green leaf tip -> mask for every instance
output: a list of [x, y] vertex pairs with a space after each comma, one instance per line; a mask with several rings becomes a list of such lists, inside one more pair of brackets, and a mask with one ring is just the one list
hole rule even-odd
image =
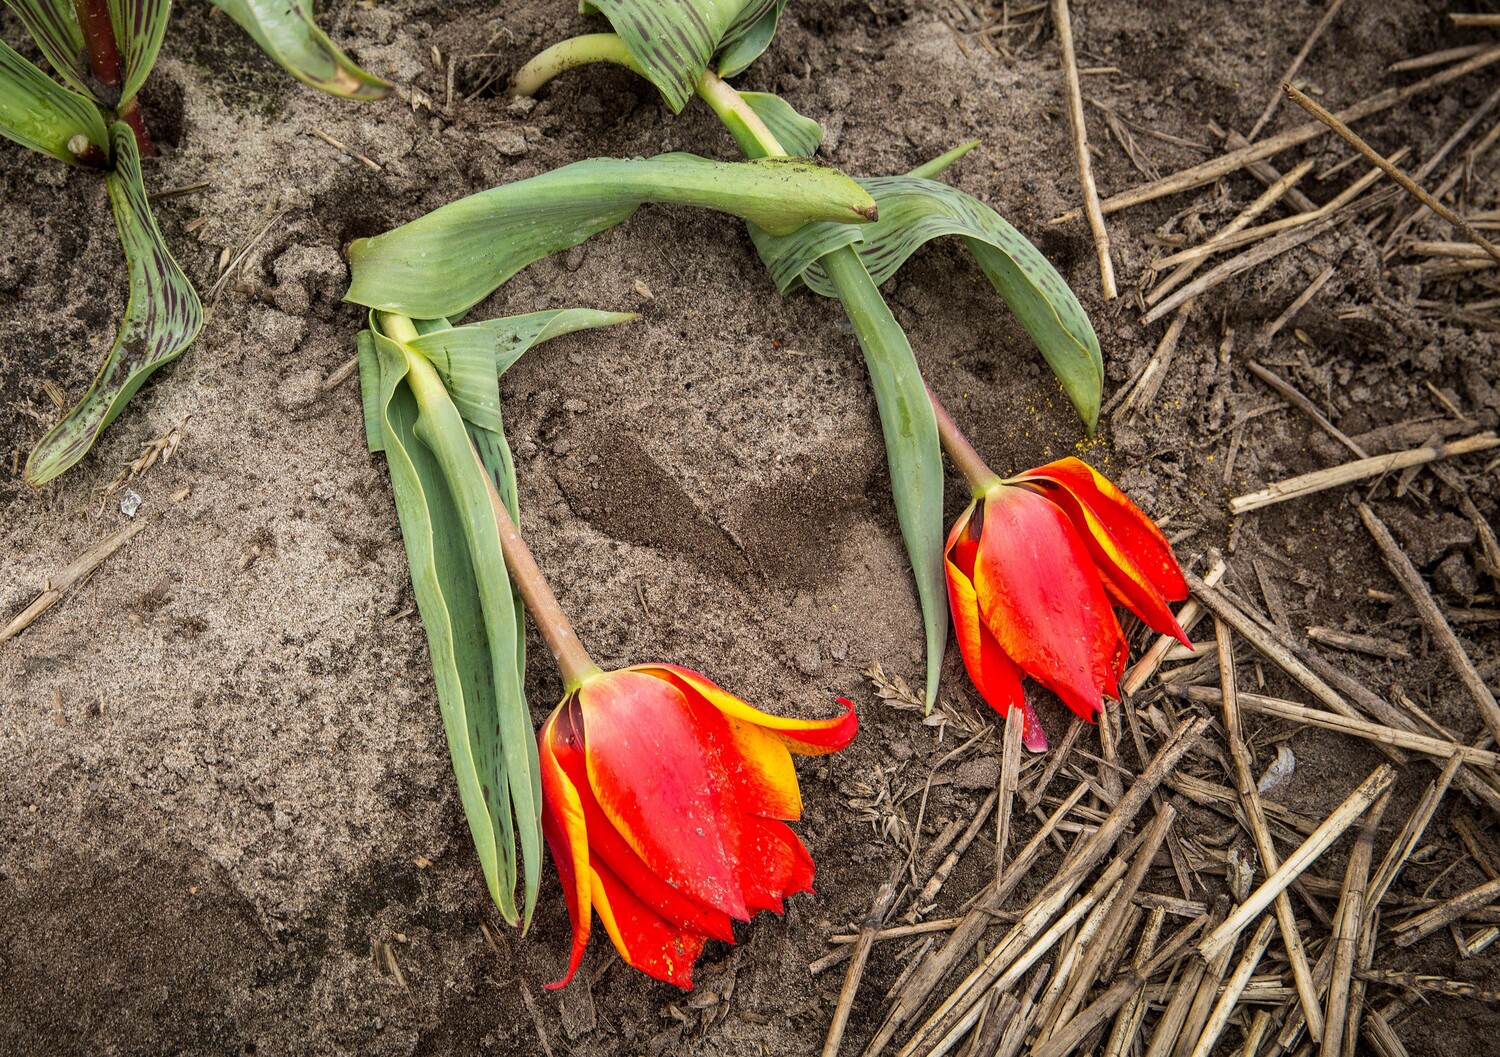
[[974, 149], [981, 145], [982, 141], [978, 139], [974, 139], [958, 146], [933, 159], [918, 166], [906, 175], [919, 178], [934, 179], [943, 172]]
[[390, 83], [365, 71], [342, 52], [314, 21], [311, 3], [306, 0], [209, 0], [244, 29], [268, 56], [303, 83], [334, 96], [358, 100], [378, 100], [389, 95], [393, 87]]

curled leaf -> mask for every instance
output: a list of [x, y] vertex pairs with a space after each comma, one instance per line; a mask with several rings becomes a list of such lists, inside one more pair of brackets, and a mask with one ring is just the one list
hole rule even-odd
[[[923, 177], [909, 175], [861, 179], [880, 207], [876, 223], [858, 228], [845, 225], [813, 223], [784, 238], [751, 229], [752, 238], [779, 288], [785, 291], [801, 282], [826, 297], [835, 292], [818, 259], [835, 248], [853, 244], [877, 285], [886, 281], [925, 242], [943, 235], [961, 235], [986, 277], [1018, 317], [1059, 379], [1084, 424], [1091, 430], [1097, 424], [1103, 381], [1102, 354], [1090, 321], [1071, 289], [1038, 249], [990, 207], [958, 189]], [[938, 162], [953, 160], [951, 152]]]
[[79, 403], [43, 437], [28, 459], [25, 479], [35, 487], [54, 478], [78, 462], [155, 369], [177, 357], [195, 338], [203, 322], [203, 310], [193, 287], [170, 254], [151, 213], [143, 182], [134, 134], [126, 124], [116, 121], [109, 129], [116, 169], [105, 177], [130, 274], [130, 290], [121, 329], [94, 382]]
[[[696, 83], [721, 48], [728, 44], [734, 56], [750, 55], [739, 68], [745, 66], [769, 44], [770, 35], [760, 26], [767, 13], [778, 14], [781, 5], [774, 0], [583, 0], [583, 11], [602, 13], [622, 39], [640, 71], [657, 87], [673, 112], [680, 112], [693, 94]], [[774, 17], [769, 30], [774, 33]]]

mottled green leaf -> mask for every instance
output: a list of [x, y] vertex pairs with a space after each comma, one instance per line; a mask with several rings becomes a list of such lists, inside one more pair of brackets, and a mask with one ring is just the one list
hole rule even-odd
[[57, 74], [75, 90], [87, 96], [92, 93], [84, 77], [87, 66], [84, 38], [71, 0], [5, 0], [6, 4], [13, 10]]
[[864, 221], [874, 209], [868, 194], [844, 174], [797, 159], [768, 159], [736, 163], [716, 162], [688, 154], [668, 154], [646, 159], [590, 159], [458, 200], [383, 235], [354, 241], [349, 249], [353, 278], [347, 301], [425, 319], [456, 316], [480, 301], [518, 271], [544, 256], [573, 246], [623, 221], [644, 201], [712, 207], [751, 220], [762, 228], [786, 233], [813, 219]]
[[832, 297], [835, 290], [817, 260], [837, 247], [854, 244], [875, 283], [884, 283], [925, 242], [943, 235], [960, 235], [999, 294], [1014, 311], [1053, 370], [1089, 430], [1097, 423], [1103, 379], [1102, 355], [1092, 325], [1071, 289], [1038, 249], [992, 209], [959, 189], [921, 177], [907, 175], [860, 180], [880, 205], [878, 222], [860, 227], [832, 224], [808, 225], [789, 236], [777, 237], [752, 229], [751, 234], [779, 289], [786, 290], [802, 281], [817, 293]]
[[77, 158], [67, 145], [73, 136], [82, 135], [102, 152], [107, 150], [108, 135], [98, 109], [92, 100], [62, 87], [4, 42], [0, 40], [0, 134], [29, 148], [71, 164], [77, 164]]
[[210, 0], [242, 27], [271, 58], [302, 82], [332, 95], [348, 98], [370, 100], [384, 98], [392, 89], [391, 83], [367, 73], [335, 46], [314, 20], [310, 0]]
[[695, 85], [725, 40], [739, 41], [738, 51], [766, 13], [775, 7], [775, 0], [583, 0], [581, 10], [602, 13], [625, 43], [641, 72], [657, 87], [672, 110], [678, 113], [693, 95]]
[[81, 459], [145, 381], [158, 368], [176, 357], [191, 343], [202, 325], [203, 313], [197, 294], [170, 254], [151, 213], [142, 177], [134, 134], [127, 125], [117, 121], [109, 129], [116, 169], [105, 177], [128, 266], [130, 287], [121, 330], [97, 377], [80, 402], [42, 439], [27, 461], [26, 479], [37, 486], [58, 476]]
[[[765, 51], [774, 36], [780, 16], [787, 0], [776, 0], [756, 16], [756, 5], [748, 5], [735, 25], [724, 36], [718, 56], [718, 76], [726, 79], [737, 75], [749, 66]], [[791, 152], [790, 146], [783, 139], [782, 144]]]
[[124, 81], [120, 97], [123, 102], [134, 98], [154, 65], [170, 16], [171, 0], [108, 0], [110, 19], [123, 67]]
[[[741, 92], [740, 97], [760, 118], [788, 154], [794, 157], [810, 158], [815, 153], [823, 140], [823, 129], [819, 123], [802, 115], [780, 97], [771, 93]], [[737, 131], [731, 126], [731, 134]]]

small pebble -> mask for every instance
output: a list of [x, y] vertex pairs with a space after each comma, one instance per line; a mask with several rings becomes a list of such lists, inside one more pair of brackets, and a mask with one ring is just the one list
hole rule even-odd
[[809, 646], [797, 652], [793, 659], [796, 666], [801, 673], [808, 676], [815, 676], [823, 670], [823, 664], [820, 652], [816, 646]]

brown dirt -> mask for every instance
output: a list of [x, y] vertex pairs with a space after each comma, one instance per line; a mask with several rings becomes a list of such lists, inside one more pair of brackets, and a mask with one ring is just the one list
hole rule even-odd
[[[891, 508], [878, 428], [857, 352], [834, 304], [775, 294], [741, 228], [714, 215], [651, 208], [575, 252], [533, 266], [496, 295], [486, 315], [576, 304], [644, 312], [631, 328], [558, 340], [525, 357], [503, 383], [530, 539], [601, 663], [664, 659], [695, 665], [760, 705], [816, 713], [842, 694], [860, 703], [865, 731], [846, 754], [802, 766], [807, 816], [798, 829], [819, 863], [818, 893], [740, 929], [739, 947], [711, 946], [691, 997], [629, 971], [598, 941], [584, 964], [589, 985], [544, 993], [563, 965], [568, 922], [552, 878], [531, 936], [508, 933], [488, 906], [454, 791], [383, 461], [364, 452], [355, 383], [320, 398], [318, 382], [349, 357], [360, 313], [338, 301], [347, 279], [339, 248], [467, 193], [587, 156], [683, 149], [729, 158], [733, 145], [700, 107], [674, 118], [624, 71], [570, 74], [524, 114], [482, 85], [551, 41], [594, 25], [561, 0], [455, 5], [408, 1], [338, 8], [333, 33], [369, 66], [433, 102], [344, 105], [293, 85], [207, 5], [182, 5], [145, 102], [169, 150], [147, 170], [154, 189], [212, 180], [208, 192], [161, 202], [157, 216], [184, 268], [206, 289], [222, 252], [278, 218], [195, 346], [142, 393], [82, 467], [38, 494], [9, 472], [56, 415], [42, 381], [81, 394], [118, 318], [123, 271], [100, 182], [0, 149], [0, 457], [0, 619], [7, 619], [76, 554], [123, 522], [98, 491], [147, 443], [189, 415], [179, 456], [132, 483], [150, 527], [0, 656], [0, 1052], [18, 1054], [529, 1054], [543, 1052], [526, 993], [556, 1054], [808, 1054], [819, 1047], [842, 973], [807, 976], [827, 937], [862, 915], [905, 851], [850, 804], [865, 784], [912, 792], [955, 742], [874, 699], [860, 673], [869, 663], [920, 680], [919, 621]], [[1500, 415], [1493, 331], [1448, 318], [1443, 303], [1494, 295], [1493, 277], [1421, 284], [1405, 259], [1382, 264], [1376, 243], [1348, 224], [1202, 298], [1150, 414], [1087, 445], [1029, 343], [955, 244], [927, 248], [887, 289], [929, 378], [998, 469], [1010, 471], [1081, 449], [1183, 539], [1184, 559], [1231, 547], [1231, 586], [1259, 605], [1258, 558], [1284, 595], [1289, 626], [1342, 626], [1408, 641], [1417, 659], [1399, 665], [1328, 654], [1382, 693], [1398, 686], [1468, 738], [1481, 726], [1443, 660], [1411, 625], [1409, 608], [1365, 593], [1397, 590], [1342, 494], [1330, 493], [1229, 522], [1226, 497], [1346, 457], [1310, 423], [1286, 410], [1248, 421], [1229, 482], [1223, 476], [1233, 417], [1272, 398], [1241, 366], [1252, 355], [1278, 365], [1378, 452], [1421, 442], [1448, 417], [1428, 383], [1486, 428]], [[1052, 258], [1095, 316], [1113, 390], [1143, 365], [1162, 332], [1125, 304], [1104, 305], [1087, 230], [1046, 223], [1079, 199], [1052, 34], [1011, 36], [1012, 62], [990, 55], [950, 4], [799, 0], [745, 84], [777, 92], [828, 127], [827, 161], [860, 173], [899, 172], [970, 137], [987, 141], [951, 178], [1002, 211]], [[1139, 148], [1165, 173], [1204, 156], [1145, 134], [1143, 127], [1218, 149], [1207, 123], [1248, 130], [1322, 6], [1093, 2], [1074, 5], [1080, 63], [1121, 71], [1086, 77], [1085, 90], [1135, 125]], [[1448, 27], [1440, 3], [1349, 4], [1303, 73], [1334, 107], [1387, 87], [1390, 61], [1484, 38]], [[1495, 591], [1449, 489], [1424, 472], [1400, 495], [1385, 481], [1373, 501], [1456, 607]], [[1260, 189], [1244, 174], [1111, 218], [1124, 284], [1155, 254], [1153, 234], [1184, 208], [1174, 231], [1221, 225]], [[1360, 126], [1376, 147], [1426, 157], [1496, 85], [1494, 68]], [[1364, 744], [1301, 730], [1288, 804], [1320, 818], [1378, 759]], [[1486, 1053], [1497, 1016], [1480, 1005], [1443, 999], [1403, 1022], [1412, 1055]], [[1484, 879], [1449, 826], [1447, 804], [1397, 896], [1451, 895]], [[1444, 936], [1375, 963], [1500, 986], [1494, 953], [1460, 962]], [[980, 764], [932, 790], [920, 836], [971, 816], [994, 777]], [[899, 963], [894, 943], [875, 951], [845, 1049], [868, 1037]], [[1099, 182], [1107, 193], [1143, 180], [1091, 110]], [[1328, 263], [1336, 277], [1270, 348], [1252, 337]], [[993, 870], [981, 841], [944, 889], [940, 915], [962, 905]], [[1496, 519], [1496, 477], [1476, 458], [1454, 464], [1485, 517]], [[1403, 773], [1377, 855], [1433, 772], [1418, 762]], [[1462, 633], [1493, 686], [1500, 642], [1491, 623]], [[1465, 195], [1473, 209], [1496, 207], [1494, 159], [1475, 164]], [[528, 687], [539, 720], [560, 689], [537, 649]], [[955, 650], [948, 651], [944, 698], [978, 716]], [[460, 57], [452, 112], [431, 50]], [[312, 137], [318, 128], [380, 162], [377, 173]], [[1322, 139], [1295, 153], [1328, 166], [1345, 150]], [[401, 966], [405, 990], [371, 954], [383, 943]], [[1362, 168], [1305, 189], [1323, 202]], [[1230, 366], [1216, 359], [1223, 325], [1239, 335]], [[1279, 724], [1252, 722], [1262, 763]], [[1066, 713], [1043, 700], [1043, 722], [1060, 735]], [[1341, 877], [1344, 844], [1317, 871]], [[1271, 693], [1297, 692], [1262, 664]], [[1223, 825], [1195, 812], [1188, 833]], [[1176, 891], [1168, 870], [1147, 887]]]

